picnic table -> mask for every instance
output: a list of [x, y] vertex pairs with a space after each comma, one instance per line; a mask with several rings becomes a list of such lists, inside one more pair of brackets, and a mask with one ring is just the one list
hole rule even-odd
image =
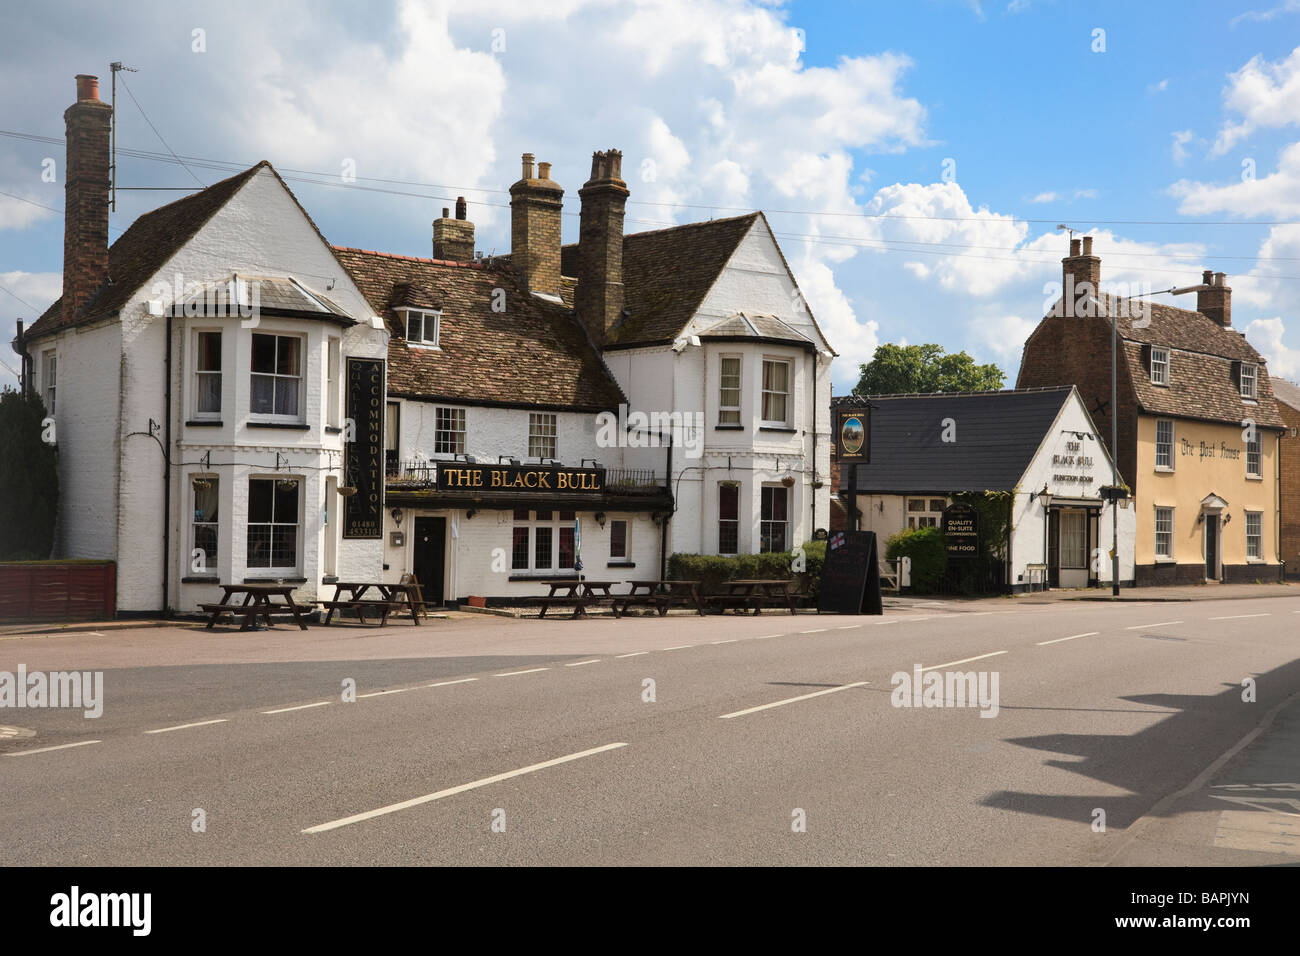
[[630, 606], [656, 607], [660, 617], [665, 616], [670, 606], [694, 606], [701, 617], [705, 614], [705, 607], [698, 591], [699, 581], [683, 580], [631, 580], [631, 591], [626, 595], [616, 596], [612, 606], [616, 617], [626, 613]]
[[615, 597], [610, 590], [618, 581], [598, 581], [574, 578], [562, 578], [560, 579], [542, 579], [538, 583], [549, 586], [549, 595], [537, 599], [540, 604], [539, 619], [544, 618], [549, 607], [554, 606], [574, 607], [572, 618], [586, 617], [586, 606], [615, 601]]
[[[389, 615], [394, 611], [409, 610], [414, 624], [420, 624], [414, 598], [414, 593], [418, 585], [407, 583], [359, 582], [337, 582], [333, 600], [321, 602], [322, 606], [328, 609], [323, 623], [328, 626], [335, 612], [345, 609], [354, 610], [361, 624], [367, 623], [363, 612], [370, 610], [378, 612], [380, 616], [378, 627], [385, 627]], [[365, 597], [372, 588], [377, 592], [378, 597]]]
[[[243, 618], [242, 631], [258, 629], [256, 621], [259, 616], [264, 620], [267, 627], [271, 627], [270, 613], [274, 611], [289, 611], [301, 630], [307, 630], [307, 625], [300, 613], [313, 609], [314, 605], [296, 602], [292, 595], [295, 585], [269, 584], [223, 584], [223, 598], [219, 603], [197, 605], [210, 616], [205, 629], [212, 629], [223, 615]], [[244, 599], [242, 604], [232, 603], [232, 598], [242, 594]], [[271, 599], [277, 596], [283, 597], [284, 603], [278, 603]]]
[[719, 608], [723, 614], [729, 607], [742, 611], [751, 608], [756, 616], [764, 605], [778, 607], [783, 605], [787, 607], [792, 615], [796, 613], [795, 596], [790, 587], [796, 582], [789, 579], [734, 579], [724, 582], [728, 589], [724, 594], [711, 595], [708, 599], [709, 603]]

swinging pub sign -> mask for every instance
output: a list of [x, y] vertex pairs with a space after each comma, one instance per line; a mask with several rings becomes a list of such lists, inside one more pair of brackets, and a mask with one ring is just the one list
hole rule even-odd
[[345, 483], [357, 488], [357, 493], [344, 499], [342, 538], [381, 538], [384, 483], [383, 433], [385, 404], [385, 361], [374, 359], [348, 358], [347, 363], [346, 416], [352, 426], [352, 440], [344, 444]]
[[864, 404], [856, 406], [839, 406], [835, 407], [834, 438], [838, 457], [841, 463], [852, 464], [868, 464], [870, 460], [870, 408]]

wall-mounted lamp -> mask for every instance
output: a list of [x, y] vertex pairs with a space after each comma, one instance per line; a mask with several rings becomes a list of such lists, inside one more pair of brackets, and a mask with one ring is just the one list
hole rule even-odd
[[394, 521], [396, 526], [400, 528], [404, 517], [404, 511], [399, 507], [395, 507], [390, 510], [390, 513]]
[[1224, 517], [1223, 524], [1225, 525], [1231, 522], [1232, 518], [1231, 513], [1227, 513]]
[[580, 463], [580, 467], [585, 467], [589, 461], [592, 467], [593, 468], [599, 468], [600, 466], [599, 462], [593, 458], [583, 458]]
[[877, 506], [879, 511], [883, 514], [884, 508], [884, 504], [883, 500], [879, 501]]
[[477, 509], [471, 508], [466, 511], [466, 520], [472, 520], [478, 512], [477, 513]]
[[603, 529], [606, 523], [607, 517], [604, 512], [596, 512], [594, 516], [597, 523]]
[[1052, 493], [1048, 489], [1046, 482], [1043, 488], [1037, 495], [1044, 509], [1046, 509], [1050, 507], [1053, 497]]
[[1204, 511], [1197, 514], [1197, 520], [1196, 522], [1198, 526], [1204, 523], [1205, 515]]

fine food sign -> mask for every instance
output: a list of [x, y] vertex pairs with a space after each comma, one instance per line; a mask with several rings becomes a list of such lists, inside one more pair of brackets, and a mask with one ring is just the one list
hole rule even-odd
[[975, 557], [978, 553], [978, 513], [972, 505], [957, 503], [950, 506], [943, 512], [941, 529], [945, 539], [947, 553], [949, 557]]
[[853, 464], [864, 464], [870, 462], [870, 409], [864, 406], [837, 406], [835, 410], [834, 435], [838, 457], [841, 462]]
[[497, 492], [591, 494], [604, 492], [605, 469], [589, 469], [531, 466], [464, 464], [457, 462], [438, 464], [437, 487], [441, 491]]
[[349, 358], [347, 362], [346, 414], [354, 429], [353, 440], [345, 445], [345, 483], [357, 487], [357, 493], [344, 499], [342, 537], [347, 538], [382, 538], [383, 466], [385, 389], [384, 360]]

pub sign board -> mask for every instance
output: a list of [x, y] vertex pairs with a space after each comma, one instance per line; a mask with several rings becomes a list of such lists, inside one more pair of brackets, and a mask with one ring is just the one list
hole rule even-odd
[[843, 463], [854, 464], [866, 464], [870, 462], [870, 408], [864, 405], [859, 406], [839, 406], [835, 407], [834, 437], [838, 459]]
[[883, 610], [876, 537], [875, 532], [861, 531], [840, 531], [829, 534], [818, 594], [818, 613], [882, 615]]
[[385, 364], [382, 359], [347, 358], [346, 416], [353, 423], [352, 440], [345, 444], [344, 469], [345, 483], [356, 487], [357, 493], [344, 499], [342, 537], [362, 539], [382, 538], [383, 527], [384, 463]]
[[973, 558], [978, 555], [979, 521], [978, 513], [972, 505], [961, 503], [955, 503], [942, 512], [941, 529], [944, 536], [948, 558]]
[[448, 462], [439, 464], [437, 475], [437, 490], [478, 493], [489, 492], [505, 492], [553, 494], [599, 494], [605, 490], [605, 470], [561, 467]]

